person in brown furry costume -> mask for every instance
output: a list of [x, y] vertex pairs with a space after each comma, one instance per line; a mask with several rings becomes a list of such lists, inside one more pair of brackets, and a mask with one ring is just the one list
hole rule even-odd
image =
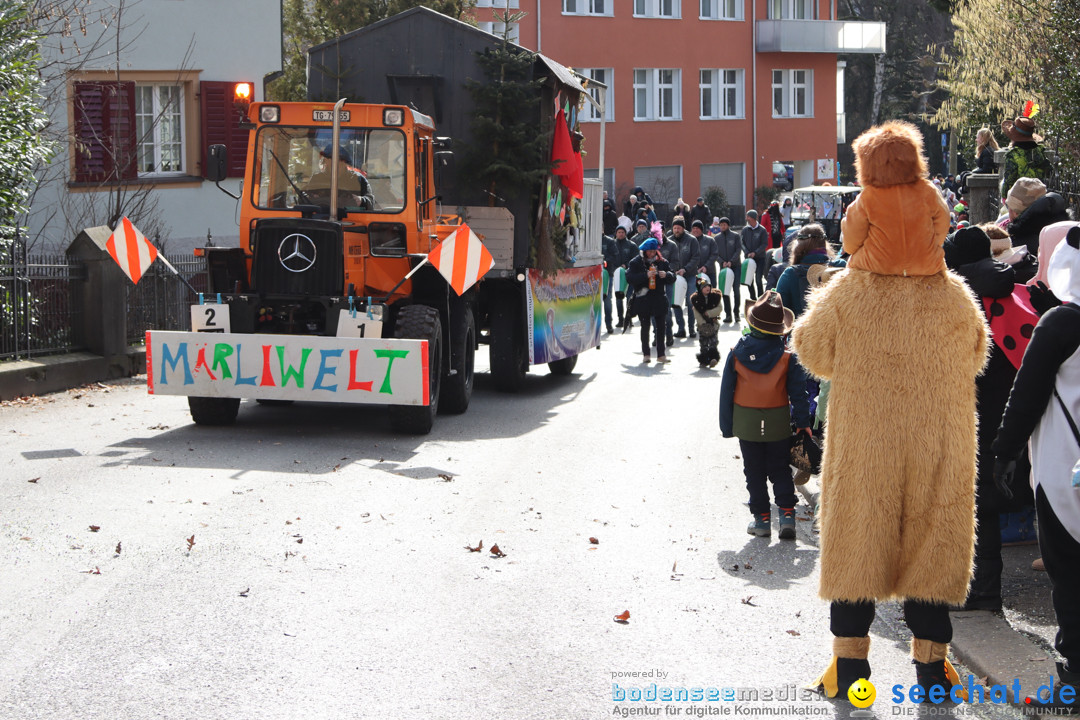
[[[808, 308], [794, 327], [792, 342], [801, 364], [811, 375], [831, 381], [820, 494], [820, 597], [829, 601], [834, 659], [816, 685], [830, 697], [846, 693], [852, 682], [870, 675], [868, 634], [877, 601], [896, 599], [903, 602], [918, 682], [927, 690], [942, 685], [946, 696], [959, 679], [946, 658], [952, 634], [948, 605], [964, 603], [971, 574], [974, 546], [974, 501], [977, 449], [975, 379], [987, 361], [987, 331], [983, 314], [963, 280], [947, 271], [912, 278], [887, 265], [883, 274], [850, 267], [827, 285], [811, 292]], [[894, 158], [866, 151], [883, 145], [857, 140], [856, 168], [860, 181]], [[908, 182], [926, 176], [926, 166], [921, 154]]]

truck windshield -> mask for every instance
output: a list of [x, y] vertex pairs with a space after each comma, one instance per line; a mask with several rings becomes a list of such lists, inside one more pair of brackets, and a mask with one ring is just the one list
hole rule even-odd
[[[264, 126], [259, 129], [256, 144], [253, 202], [257, 207], [267, 209], [287, 209], [306, 204], [329, 207], [332, 137], [332, 130], [327, 127]], [[399, 130], [342, 127], [340, 132], [339, 157], [345, 162], [339, 167], [338, 188], [338, 207], [353, 212], [399, 213], [404, 209], [406, 158], [404, 134]]]

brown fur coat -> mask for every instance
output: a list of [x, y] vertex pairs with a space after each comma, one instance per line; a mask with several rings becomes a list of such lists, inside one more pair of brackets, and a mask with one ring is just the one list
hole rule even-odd
[[881, 274], [919, 276], [933, 275], [946, 269], [942, 247], [950, 226], [950, 212], [941, 194], [927, 178], [927, 167], [923, 152], [923, 136], [913, 124], [899, 121], [891, 121], [869, 129], [858, 137], [853, 144], [858, 179], [864, 190], [846, 211], [842, 226], [844, 251], [852, 255], [847, 266]]
[[983, 315], [963, 281], [948, 272], [925, 277], [897, 277], [850, 269], [811, 294], [808, 309], [795, 325], [792, 338], [800, 363], [814, 376], [831, 379], [821, 485], [820, 595], [825, 599], [853, 601], [909, 598], [956, 604], [965, 600], [973, 560], [976, 451], [975, 379], [986, 362], [987, 332]]

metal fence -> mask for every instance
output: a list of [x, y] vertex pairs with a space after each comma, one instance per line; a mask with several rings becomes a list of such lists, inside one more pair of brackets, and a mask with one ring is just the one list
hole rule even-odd
[[[27, 254], [20, 240], [11, 245], [0, 247], [0, 361], [24, 359], [36, 356], [84, 350], [76, 339], [82, 322], [82, 307], [73, 299], [87, 275], [85, 267], [63, 255]], [[126, 336], [130, 344], [142, 344], [147, 329], [190, 330], [189, 307], [195, 299], [190, 290], [161, 263], [157, 261], [135, 286], [127, 281], [127, 303]], [[198, 292], [205, 288], [205, 258], [188, 255], [168, 255], [168, 259]]]
[[[157, 261], [143, 276], [137, 286], [128, 284], [127, 299], [127, 340], [132, 344], [144, 343], [146, 330], [190, 330], [190, 307], [196, 299], [188, 288], [161, 263]], [[205, 258], [192, 255], [166, 255], [168, 259], [180, 274], [198, 291], [205, 291]]]
[[72, 298], [71, 282], [85, 279], [85, 268], [62, 255], [27, 254], [21, 242], [17, 242], [0, 250], [0, 359], [23, 359], [38, 355], [73, 351], [81, 349], [75, 342], [75, 328], [79, 324], [81, 308]]

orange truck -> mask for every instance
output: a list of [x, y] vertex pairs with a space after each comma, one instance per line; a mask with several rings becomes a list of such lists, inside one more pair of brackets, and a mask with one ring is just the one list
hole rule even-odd
[[[598, 345], [600, 321], [600, 189], [598, 181], [586, 181], [585, 211], [579, 211], [574, 235], [581, 241], [575, 260], [551, 273], [512, 265], [500, 243], [513, 241], [512, 223], [529, 219], [505, 218], [505, 208], [442, 209], [435, 179], [437, 164], [450, 155], [450, 139], [437, 136], [433, 119], [407, 106], [306, 102], [246, 102], [244, 85], [238, 85], [238, 98], [250, 128], [245, 173], [239, 197], [240, 247], [206, 247], [207, 290], [191, 308], [191, 332], [147, 332], [148, 390], [154, 394], [187, 395], [193, 422], [208, 425], [232, 424], [243, 398], [269, 403], [304, 401], [387, 405], [391, 427], [405, 433], [429, 433], [438, 412], [463, 413], [473, 392], [475, 352], [488, 343], [495, 385], [504, 391], [518, 388], [530, 364], [548, 363], [553, 373], [570, 373], [581, 350]], [[470, 234], [462, 215], [472, 215], [469, 226], [493, 257], [496, 271], [485, 276], [476, 256], [457, 249], [455, 272], [483, 276], [460, 294], [453, 289], [450, 276], [427, 260], [450, 237], [463, 244]], [[228, 160], [224, 145], [209, 148], [207, 178], [218, 183], [225, 177]]]

